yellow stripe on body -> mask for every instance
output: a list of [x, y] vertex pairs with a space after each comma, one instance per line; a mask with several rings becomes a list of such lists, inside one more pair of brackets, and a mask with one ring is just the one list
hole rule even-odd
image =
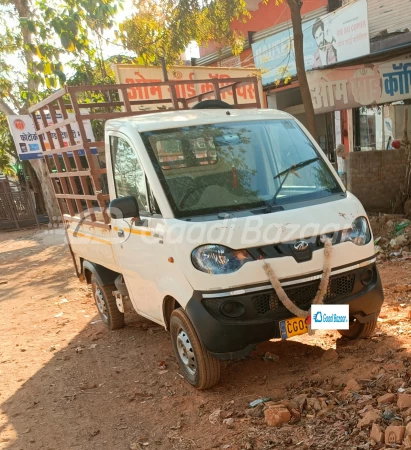
[[[122, 230], [125, 232], [130, 232], [130, 233], [138, 235], [151, 236], [151, 231], [147, 231], [143, 230], [126, 228], [122, 228]], [[116, 231], [119, 231], [119, 228], [117, 227], [112, 228]]]
[[74, 230], [70, 229], [66, 230], [72, 234], [73, 234], [73, 237], [78, 237], [88, 238], [91, 240], [105, 244], [111, 246], [111, 242], [107, 240], [94, 236], [80, 232], [75, 232]]

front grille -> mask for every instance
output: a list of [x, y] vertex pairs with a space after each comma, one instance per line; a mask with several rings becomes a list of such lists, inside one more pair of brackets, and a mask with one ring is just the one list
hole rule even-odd
[[[308, 310], [312, 303], [318, 290], [320, 283], [320, 279], [300, 287], [289, 287], [284, 289], [291, 301], [301, 309]], [[334, 277], [330, 279], [326, 294], [324, 299], [324, 303], [330, 303], [340, 296], [346, 295], [351, 293], [353, 289], [355, 280], [355, 275], [353, 274]], [[252, 297], [252, 301], [257, 312], [262, 315], [270, 311], [278, 311], [285, 309], [274, 290], [273, 293], [259, 294]]]
[[[303, 239], [308, 245], [307, 249], [303, 251], [298, 251], [295, 249], [295, 245], [300, 239], [280, 243], [248, 248], [246, 249], [254, 259], [259, 260], [269, 258], [292, 257], [299, 263], [311, 260], [313, 252], [323, 249], [324, 245], [321, 240], [321, 236], [319, 235]], [[341, 240], [342, 231], [330, 233], [327, 236], [332, 239], [333, 246], [339, 244]]]

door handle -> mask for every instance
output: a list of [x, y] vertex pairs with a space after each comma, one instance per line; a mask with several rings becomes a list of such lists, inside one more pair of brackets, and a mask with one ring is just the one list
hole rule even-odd
[[120, 229], [118, 231], [118, 236], [120, 237], [124, 237], [124, 230]]

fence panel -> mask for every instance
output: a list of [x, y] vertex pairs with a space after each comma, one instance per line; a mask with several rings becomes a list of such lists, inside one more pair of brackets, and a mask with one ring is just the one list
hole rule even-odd
[[15, 184], [8, 186], [0, 191], [0, 231], [9, 231], [38, 226], [38, 221], [30, 191]]

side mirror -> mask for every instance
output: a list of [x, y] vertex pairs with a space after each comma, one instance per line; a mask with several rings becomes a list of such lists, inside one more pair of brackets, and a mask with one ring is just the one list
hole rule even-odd
[[132, 196], [124, 196], [126, 197], [121, 197], [113, 200], [109, 203], [107, 212], [110, 217], [114, 219], [137, 218], [139, 221], [139, 207], [136, 198]]

